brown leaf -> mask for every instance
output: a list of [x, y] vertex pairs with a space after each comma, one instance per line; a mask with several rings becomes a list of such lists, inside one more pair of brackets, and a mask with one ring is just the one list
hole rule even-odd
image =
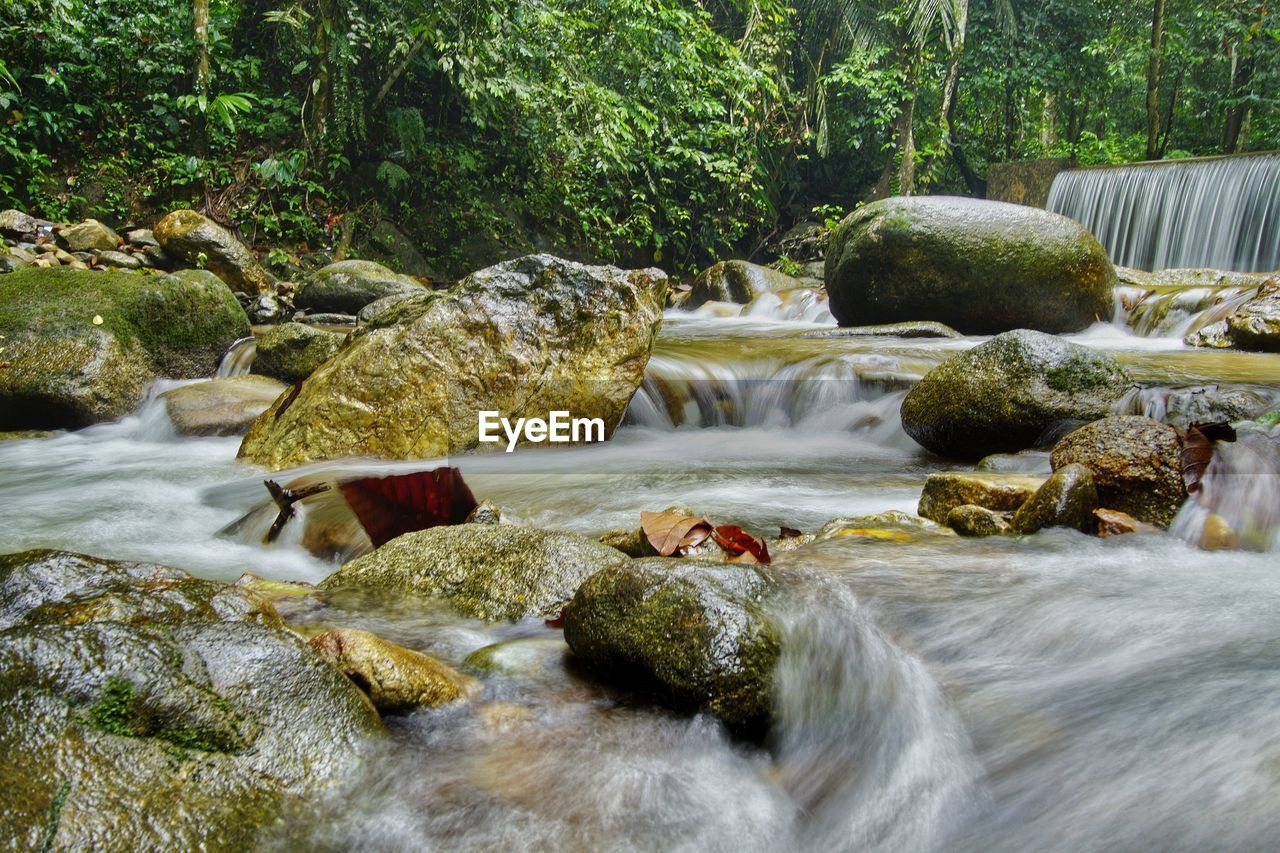
[[1183, 482], [1188, 493], [1193, 494], [1200, 490], [1204, 474], [1214, 454], [1215, 441], [1236, 441], [1236, 432], [1227, 421], [1190, 425], [1184, 433], [1181, 457]]
[[687, 549], [702, 543], [712, 533], [712, 526], [707, 520], [672, 512], [654, 512], [642, 511], [641, 516], [641, 530], [660, 556], [679, 556]]
[[[713, 535], [716, 542], [728, 555], [727, 562], [748, 562], [766, 564], [772, 562], [765, 541], [752, 536], [736, 525], [723, 525], [715, 528]], [[752, 560], [742, 559], [748, 555]]]
[[477, 505], [476, 499], [456, 468], [442, 467], [431, 470], [384, 477], [367, 477], [349, 480], [337, 485], [376, 548], [402, 534], [441, 525], [462, 524]]

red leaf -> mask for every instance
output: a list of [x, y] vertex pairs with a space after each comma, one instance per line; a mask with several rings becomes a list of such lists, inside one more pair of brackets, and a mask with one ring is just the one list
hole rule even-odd
[[556, 617], [545, 619], [544, 624], [550, 628], [563, 629], [567, 613], [567, 607], [564, 607]]
[[673, 512], [646, 512], [641, 512], [641, 529], [650, 543], [660, 556], [678, 556], [689, 548], [699, 545], [713, 532], [709, 521]]
[[376, 548], [402, 534], [436, 526], [463, 523], [478, 503], [457, 468], [442, 467], [436, 469], [403, 475], [359, 478], [338, 483], [339, 489]]
[[[762, 564], [767, 564], [771, 562], [766, 543], [763, 539], [758, 539], [745, 532], [740, 527], [733, 525], [723, 525], [715, 528], [713, 535], [716, 542], [729, 556], [727, 562], [752, 562]], [[751, 560], [744, 559], [744, 555], [750, 555]]]

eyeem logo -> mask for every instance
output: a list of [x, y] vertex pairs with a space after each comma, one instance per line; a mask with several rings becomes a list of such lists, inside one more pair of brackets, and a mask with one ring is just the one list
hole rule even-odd
[[497, 443], [503, 439], [497, 432], [500, 427], [507, 440], [506, 452], [511, 453], [522, 438], [533, 443], [551, 442], [556, 443], [598, 442], [605, 440], [605, 426], [602, 418], [572, 418], [569, 411], [558, 410], [549, 412], [549, 418], [517, 418], [513, 424], [508, 418], [501, 417], [499, 411], [480, 411], [478, 415], [479, 441], [483, 443]]

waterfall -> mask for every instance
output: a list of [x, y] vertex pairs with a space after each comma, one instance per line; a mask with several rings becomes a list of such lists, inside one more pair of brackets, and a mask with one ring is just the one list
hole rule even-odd
[[1150, 270], [1173, 268], [1204, 267], [1241, 271], [1269, 271], [1280, 268], [1280, 153], [1072, 170], [1058, 174], [1051, 188], [1046, 208], [1077, 220], [1093, 232], [1116, 264]]

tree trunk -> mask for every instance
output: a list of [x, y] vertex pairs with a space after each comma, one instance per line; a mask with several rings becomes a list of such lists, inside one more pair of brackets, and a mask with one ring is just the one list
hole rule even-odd
[[207, 153], [207, 113], [211, 91], [208, 24], [209, 18], [209, 0], [193, 0], [194, 26], [194, 36], [197, 47], [196, 65], [194, 79], [194, 90], [198, 101], [196, 115], [194, 122], [194, 142], [197, 155], [203, 158]]
[[1223, 151], [1228, 154], [1239, 153], [1243, 147], [1243, 139], [1248, 135], [1243, 132], [1247, 126], [1248, 105], [1239, 101], [1251, 82], [1253, 66], [1251, 61], [1240, 56], [1237, 47], [1233, 45], [1230, 49], [1232, 62], [1229, 95], [1230, 100], [1238, 101], [1229, 105], [1226, 111], [1223, 136]]
[[914, 195], [915, 189], [915, 166], [914, 115], [916, 98], [914, 91], [908, 98], [898, 119], [898, 136], [897, 147], [900, 154], [898, 189], [898, 194], [906, 196]]
[[1055, 145], [1057, 141], [1056, 116], [1056, 106], [1052, 93], [1046, 93], [1042, 109], [1040, 138], [1042, 146], [1047, 149]]
[[1160, 116], [1159, 93], [1162, 71], [1165, 0], [1154, 0], [1147, 72], [1146, 102], [1147, 118], [1147, 136], [1146, 159], [1151, 160], [1157, 159], [1159, 155], [1159, 137], [1161, 126]]
[[332, 34], [336, 14], [335, 5], [336, 0], [319, 0], [315, 33], [317, 56], [317, 65], [311, 97], [310, 126], [310, 137], [313, 144], [324, 136], [333, 107]]

